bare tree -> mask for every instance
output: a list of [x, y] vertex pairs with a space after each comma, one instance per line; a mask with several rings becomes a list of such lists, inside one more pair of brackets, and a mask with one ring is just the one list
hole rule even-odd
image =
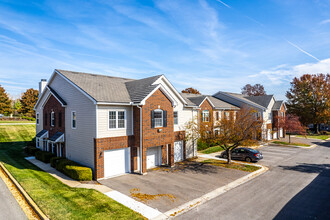
[[245, 95], [252, 96], [259, 96], [266, 95], [266, 91], [264, 90], [264, 86], [260, 84], [256, 84], [252, 86], [251, 84], [247, 84], [242, 88], [242, 92], [241, 93]]
[[236, 148], [240, 146], [245, 145], [249, 142], [255, 142], [260, 135], [261, 137], [263, 120], [257, 117], [257, 110], [254, 109], [247, 106], [243, 106], [235, 115], [231, 115], [229, 119], [224, 116], [215, 126], [216, 129], [219, 129], [219, 134], [215, 137], [218, 142], [222, 144], [223, 147], [227, 154], [227, 163], [231, 163], [231, 152]]

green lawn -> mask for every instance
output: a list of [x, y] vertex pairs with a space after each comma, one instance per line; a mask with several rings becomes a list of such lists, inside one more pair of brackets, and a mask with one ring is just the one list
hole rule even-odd
[[293, 143], [278, 141], [274, 141], [271, 143], [286, 145], [300, 146], [307, 147], [311, 146], [311, 145], [300, 143]]
[[24, 155], [22, 150], [25, 145], [25, 141], [30, 141], [35, 134], [35, 125], [21, 125], [19, 126], [0, 126], [0, 159], [11, 173], [27, 192], [43, 211], [50, 219], [143, 219], [143, 216], [120, 204], [101, 193], [95, 190], [90, 189], [74, 188], [69, 187], [47, 173], [38, 168], [24, 159]]
[[201, 162], [202, 163], [216, 166], [233, 169], [237, 169], [243, 171], [249, 172], [253, 172], [259, 169], [260, 169], [260, 167], [252, 166], [253, 165], [248, 165], [232, 162], [229, 164], [227, 164], [227, 161], [218, 160], [212, 159], [208, 159]]
[[297, 137], [306, 138], [306, 137], [309, 138], [313, 139], [328, 140], [326, 139], [330, 138], [330, 135], [309, 135], [305, 136], [301, 135], [296, 135]]
[[210, 147], [204, 150], [200, 151], [200, 152], [205, 154], [209, 154], [221, 151], [225, 150], [221, 147], [223, 146], [212, 146], [214, 147]]
[[6, 120], [0, 120], [0, 124], [15, 123], [35, 123], [35, 121], [20, 121]]

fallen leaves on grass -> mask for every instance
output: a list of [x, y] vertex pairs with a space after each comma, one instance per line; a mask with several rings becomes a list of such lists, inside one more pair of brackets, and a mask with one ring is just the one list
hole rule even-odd
[[132, 197], [142, 202], [146, 202], [157, 199], [162, 197], [166, 197], [172, 202], [173, 202], [177, 199], [176, 198], [174, 195], [170, 194], [156, 194], [154, 195], [142, 193], [141, 194], [140, 189], [136, 188], [134, 188], [130, 190], [131, 196]]
[[256, 166], [251, 165], [243, 164], [232, 162], [229, 164], [228, 165], [226, 161], [212, 159], [208, 159], [201, 162], [202, 163], [217, 166], [226, 168], [235, 169], [248, 172], [253, 172], [261, 168]]

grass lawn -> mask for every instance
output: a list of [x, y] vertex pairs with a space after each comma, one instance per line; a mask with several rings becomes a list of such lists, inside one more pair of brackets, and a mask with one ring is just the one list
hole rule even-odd
[[305, 136], [301, 135], [295, 135], [298, 137], [305, 138], [308, 137], [306, 138], [316, 139], [325, 140], [329, 138], [330, 138], [330, 135], [309, 135]]
[[286, 145], [300, 146], [307, 147], [311, 146], [311, 145], [300, 143], [293, 143], [278, 141], [274, 141], [271, 143]]
[[25, 145], [25, 141], [30, 141], [35, 134], [35, 125], [21, 125], [17, 126], [0, 126], [0, 159], [11, 173], [43, 211], [50, 219], [143, 219], [143, 216], [120, 204], [103, 194], [95, 190], [90, 189], [74, 188], [69, 187], [24, 159], [24, 155], [22, 150]]
[[214, 147], [210, 147], [204, 150], [200, 151], [201, 153], [208, 154], [216, 152], [223, 151], [223, 150], [222, 146], [212, 146]]
[[248, 172], [253, 172], [259, 169], [260, 169], [260, 167], [252, 166], [253, 165], [248, 165], [232, 162], [229, 164], [228, 165], [226, 161], [212, 159], [208, 159], [201, 162], [202, 163], [217, 166], [226, 168], [235, 169]]
[[13, 123], [35, 123], [35, 121], [20, 121], [6, 120], [0, 120], [0, 124], [4, 123], [2, 124]]

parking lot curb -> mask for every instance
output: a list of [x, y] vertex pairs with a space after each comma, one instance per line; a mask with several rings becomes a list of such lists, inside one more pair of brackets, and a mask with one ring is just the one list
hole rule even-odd
[[45, 220], [49, 220], [49, 219], [42, 211], [28, 194], [23, 188], [16, 180], [6, 168], [2, 163], [3, 162], [0, 162], [0, 166], [2, 170], [3, 170], [10, 180], [15, 186], [19, 191], [30, 206], [35, 212], [39, 217], [40, 219]]
[[[268, 167], [261, 165], [248, 164], [249, 165], [260, 167], [260, 169], [247, 175], [240, 178], [224, 186], [218, 188], [196, 199], [190, 201], [178, 207], [163, 213], [163, 215], [158, 216], [153, 219], [170, 219], [182, 214], [194, 208], [199, 206], [204, 203], [217, 197], [226, 192], [255, 178], [268, 171]], [[203, 155], [203, 157], [208, 158], [219, 160], [224, 160], [219, 158], [209, 156], [209, 157]], [[247, 164], [248, 163], [241, 163], [243, 164]], [[163, 216], [165, 215], [166, 217]]]

